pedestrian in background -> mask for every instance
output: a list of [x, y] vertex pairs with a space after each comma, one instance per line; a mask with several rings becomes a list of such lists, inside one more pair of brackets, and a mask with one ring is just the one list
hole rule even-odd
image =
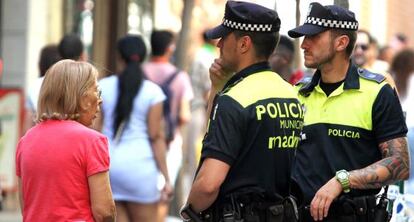
[[[164, 30], [154, 30], [151, 35], [151, 57], [149, 61], [142, 66], [147, 78], [165, 89], [168, 104], [168, 113], [164, 108], [164, 129], [170, 129], [165, 131], [168, 145], [167, 160], [167, 166], [172, 184], [175, 185], [182, 165], [183, 155], [182, 147], [183, 143], [182, 131], [191, 118], [190, 107], [190, 103], [193, 98], [193, 93], [190, 80], [188, 74], [174, 66], [170, 61], [175, 49], [175, 38], [172, 32]], [[168, 212], [169, 208], [168, 202], [160, 202], [159, 221], [164, 221]]]
[[227, 1], [225, 9], [223, 23], [207, 32], [207, 37], [219, 40], [217, 46], [220, 50], [220, 58], [215, 60], [210, 69], [212, 88], [209, 101], [211, 109], [208, 129], [204, 139], [199, 167], [186, 204], [181, 211], [181, 215], [186, 221], [189, 217], [188, 212], [192, 210], [204, 220], [219, 221], [244, 221], [248, 222], [259, 221], [296, 221], [294, 200], [290, 198], [290, 187], [291, 169], [303, 122], [303, 112], [295, 91], [292, 86], [271, 70], [268, 61], [279, 40], [280, 19], [275, 11], [253, 3], [234, 1]]
[[379, 52], [377, 40], [366, 30], [357, 30], [357, 38], [354, 50], [351, 57], [354, 63], [359, 66], [366, 69], [371, 72], [377, 73], [385, 76], [386, 80], [392, 88], [396, 88], [394, 79], [389, 73], [389, 66], [391, 65], [384, 61], [378, 59]]
[[286, 36], [282, 35], [278, 45], [268, 60], [272, 70], [278, 74], [286, 81], [293, 85], [303, 78], [305, 74], [302, 70], [298, 69], [299, 70], [294, 71], [292, 66], [293, 64], [295, 53], [295, 49], [293, 41]]
[[402, 50], [395, 55], [391, 65], [390, 71], [394, 77], [396, 82], [396, 86], [399, 92], [399, 96], [402, 108], [405, 113], [407, 127], [410, 128], [414, 127], [414, 94], [414, 79], [413, 77], [414, 73], [414, 50], [408, 48]]
[[29, 91], [27, 100], [28, 106], [27, 108], [34, 113], [36, 112], [37, 104], [39, 93], [44, 76], [49, 68], [54, 64], [60, 60], [62, 59], [62, 58], [59, 53], [57, 45], [48, 45], [42, 48], [40, 55], [38, 64], [39, 70], [39, 77], [36, 81], [34, 85]]
[[301, 142], [299, 147], [293, 175], [303, 192], [305, 205], [302, 211], [302, 221], [340, 221], [371, 222], [379, 211], [387, 211], [383, 205], [376, 206], [376, 196], [382, 187], [409, 178], [409, 160], [406, 133], [407, 129], [397, 95], [386, 81], [383, 75], [372, 73], [365, 69], [359, 68], [349, 60], [357, 39], [358, 23], [353, 12], [336, 5], [323, 6], [315, 2], [310, 4], [307, 18], [304, 24], [289, 31], [289, 36], [295, 38], [304, 37], [301, 47], [304, 51], [304, 62], [306, 67], [317, 69], [312, 78], [297, 85], [301, 102], [306, 110]]
[[[141, 67], [146, 55], [146, 47], [141, 37], [132, 35], [121, 38], [118, 42], [118, 51], [124, 63], [124, 68], [119, 75], [115, 75], [102, 79], [99, 83], [102, 89], [102, 98], [104, 102], [102, 106], [103, 127], [102, 132], [109, 138], [111, 162], [110, 174], [111, 184], [116, 205], [118, 222], [151, 222], [156, 221], [159, 201], [169, 201], [172, 195], [172, 188], [166, 164], [166, 145], [161, 128], [163, 104], [165, 96], [160, 88], [155, 84], [145, 79], [145, 75]], [[158, 177], [161, 172], [162, 178]]]
[[23, 132], [25, 132], [35, 124], [34, 119], [36, 115], [37, 107], [37, 103], [40, 89], [43, 81], [44, 75], [49, 67], [58, 61], [62, 59], [69, 59], [77, 61], [87, 61], [87, 55], [84, 50], [84, 46], [80, 38], [75, 34], [66, 34], [61, 40], [57, 46], [52, 45], [48, 46], [42, 49], [40, 56], [39, 62], [39, 66], [40, 76], [36, 81], [30, 88], [27, 93], [26, 106], [26, 113], [24, 127]]
[[88, 56], [84, 48], [84, 45], [82, 41], [78, 35], [74, 34], [66, 34], [61, 40], [58, 45], [58, 49], [62, 59], [71, 59], [77, 61], [86, 61], [88, 60]]
[[[405, 118], [408, 129], [408, 133], [407, 136], [409, 144], [410, 154], [414, 154], [414, 91], [414, 77], [414, 50], [409, 48], [400, 50], [395, 56], [391, 64], [390, 72], [394, 75], [396, 81], [396, 85], [399, 91], [399, 95], [400, 101], [402, 108], [405, 113]], [[408, 194], [410, 195], [414, 194], [414, 171], [412, 167], [410, 169], [410, 177], [404, 184], [404, 194]], [[413, 166], [414, 158], [411, 156], [410, 162], [410, 166]]]
[[26, 111], [25, 120], [23, 132], [26, 132], [27, 130], [35, 125], [35, 119], [39, 94], [40, 89], [45, 75], [47, 71], [50, 67], [61, 59], [58, 49], [57, 45], [48, 45], [42, 48], [40, 54], [38, 66], [39, 68], [39, 76], [36, 80], [32, 87], [31, 86], [27, 93], [25, 107]]
[[16, 153], [16, 171], [18, 182], [21, 211], [23, 215], [23, 221], [83, 221], [92, 222], [115, 221], [115, 207], [112, 196], [109, 180], [109, 157], [107, 140], [105, 136], [89, 128], [96, 116], [101, 102], [97, 80], [98, 72], [94, 66], [84, 62], [77, 62], [70, 60], [62, 60], [51, 67], [47, 72], [40, 91], [37, 118], [38, 124], [32, 128], [20, 139]]

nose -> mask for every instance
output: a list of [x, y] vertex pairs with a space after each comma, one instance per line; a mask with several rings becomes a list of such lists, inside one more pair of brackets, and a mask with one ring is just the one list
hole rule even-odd
[[308, 48], [309, 44], [309, 39], [305, 36], [302, 42], [300, 47], [302, 48], [300, 49], [304, 49]]
[[364, 52], [364, 51], [361, 47], [360, 48], [357, 44], [354, 49], [354, 53], [357, 54], [363, 54]]

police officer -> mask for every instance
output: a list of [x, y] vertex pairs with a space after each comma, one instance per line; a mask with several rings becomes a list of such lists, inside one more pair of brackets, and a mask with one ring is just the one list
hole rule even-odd
[[358, 23], [351, 11], [334, 5], [328, 6], [323, 6], [318, 3], [310, 3], [307, 18], [302, 26], [292, 29], [288, 33], [292, 38], [304, 37], [301, 47], [304, 51], [304, 62], [306, 67], [317, 69], [312, 78], [298, 84], [300, 101], [304, 104], [305, 115], [302, 140], [298, 150], [296, 167], [294, 171], [294, 178], [304, 193], [304, 200], [307, 205], [303, 211], [303, 221], [323, 220], [328, 221], [374, 221], [375, 213], [375, 196], [379, 191], [381, 187], [397, 181], [407, 179], [409, 175], [409, 161], [406, 136], [407, 130], [402, 111], [396, 94], [384, 80], [384, 76], [359, 68], [349, 60], [355, 44]]
[[210, 77], [212, 81], [212, 99], [214, 96], [207, 132], [204, 139], [199, 167], [186, 204], [182, 209], [181, 214], [184, 219], [188, 219], [188, 210], [190, 205], [193, 212], [200, 214], [203, 220], [215, 221], [293, 221], [282, 217], [294, 216], [293, 203], [289, 197], [289, 184], [294, 154], [299, 141], [303, 120], [303, 112], [294, 89], [277, 74], [271, 71], [267, 61], [279, 41], [280, 20], [276, 12], [253, 3], [229, 1], [226, 4], [223, 23], [207, 33], [209, 38], [220, 38], [217, 45], [220, 50], [220, 58], [216, 59], [210, 69]]

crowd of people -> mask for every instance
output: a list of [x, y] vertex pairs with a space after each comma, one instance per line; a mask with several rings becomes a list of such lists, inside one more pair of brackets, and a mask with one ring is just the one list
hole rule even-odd
[[[58, 44], [44, 46], [39, 57], [39, 78], [27, 92], [24, 132], [16, 150], [16, 168], [23, 221], [165, 221], [172, 207], [172, 200], [182, 207], [179, 214], [185, 221], [374, 221], [380, 211], [378, 193], [389, 185], [406, 180], [411, 175], [409, 145], [414, 148], [414, 79], [414, 50], [409, 47], [406, 36], [398, 35], [388, 45], [381, 48], [373, 35], [366, 30], [358, 29], [358, 22], [353, 12], [335, 5], [325, 6], [311, 2], [305, 23], [290, 30], [287, 37], [279, 34], [281, 22], [276, 11], [249, 2], [227, 1], [223, 23], [202, 33], [203, 44], [196, 53], [187, 73], [173, 64], [176, 36], [169, 30], [153, 30], [148, 49], [142, 36], [128, 34], [117, 41], [117, 49], [122, 67], [121, 71], [99, 79], [98, 71], [89, 61], [82, 42], [76, 34], [65, 35]], [[301, 44], [305, 69], [295, 67], [294, 62], [298, 54], [293, 39], [303, 37]], [[409, 179], [403, 192], [414, 194], [414, 183]], [[181, 203], [177, 195], [189, 196]]]

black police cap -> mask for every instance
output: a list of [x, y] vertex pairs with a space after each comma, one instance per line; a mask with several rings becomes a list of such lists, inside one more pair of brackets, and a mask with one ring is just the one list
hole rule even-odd
[[223, 37], [229, 33], [236, 30], [251, 32], [260, 32], [265, 33], [278, 32], [280, 28], [280, 20], [276, 11], [267, 8], [253, 3], [237, 1], [227, 1], [225, 8], [225, 13], [222, 24], [206, 32], [206, 36], [210, 39], [215, 39]]
[[323, 6], [316, 2], [312, 2], [309, 6], [308, 14], [304, 24], [293, 29], [288, 31], [288, 35], [293, 38], [297, 38], [306, 35], [314, 35], [322, 32], [329, 29], [358, 30], [358, 22], [355, 18], [354, 13], [346, 9], [336, 5]]

